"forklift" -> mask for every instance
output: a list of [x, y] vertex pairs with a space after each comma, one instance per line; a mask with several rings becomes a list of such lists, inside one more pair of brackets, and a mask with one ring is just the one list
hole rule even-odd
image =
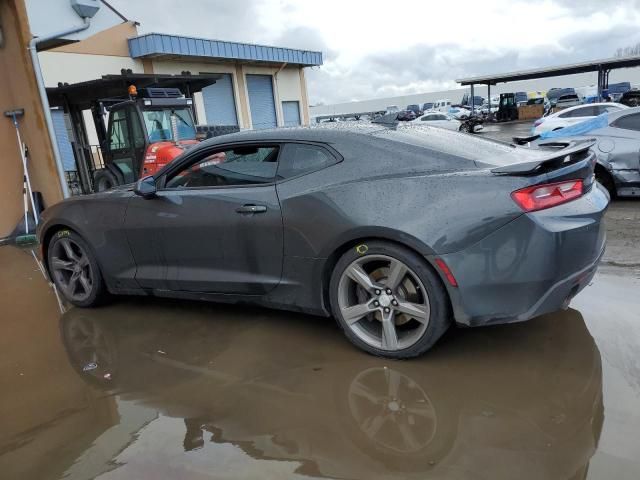
[[[92, 109], [104, 162], [104, 168], [96, 169], [93, 175], [94, 191], [102, 192], [115, 186], [130, 184], [145, 176], [154, 174], [186, 150], [199, 142], [193, 115], [193, 104], [191, 98], [186, 98], [178, 88], [145, 88], [138, 91], [134, 85], [129, 85], [127, 99], [104, 99], [95, 103]], [[216, 130], [216, 135], [238, 131], [238, 127], [227, 127], [221, 131]], [[104, 129], [104, 113], [108, 111], [107, 130]]]
[[496, 119], [498, 122], [509, 121], [513, 121], [518, 119], [518, 110], [516, 100], [516, 95], [513, 93], [501, 93], [500, 97], [498, 110], [496, 114]]

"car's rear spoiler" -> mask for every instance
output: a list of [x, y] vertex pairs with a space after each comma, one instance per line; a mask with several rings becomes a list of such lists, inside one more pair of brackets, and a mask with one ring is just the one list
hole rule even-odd
[[535, 174], [556, 169], [566, 165], [574, 163], [587, 157], [589, 149], [596, 143], [596, 139], [583, 139], [581, 140], [555, 141], [546, 142], [538, 144], [539, 147], [550, 148], [555, 148], [556, 150], [534, 161], [520, 163], [516, 163], [492, 169], [492, 173], [508, 175], [520, 175]]
[[540, 135], [532, 135], [534, 136], [522, 137], [514, 137], [512, 138], [513, 142], [517, 145], [527, 145], [527, 144], [536, 140], [540, 138]]

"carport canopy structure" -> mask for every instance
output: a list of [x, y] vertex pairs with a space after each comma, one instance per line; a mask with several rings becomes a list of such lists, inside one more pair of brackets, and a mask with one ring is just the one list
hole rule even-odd
[[200, 91], [204, 88], [215, 83], [221, 75], [206, 74], [192, 75], [186, 72], [182, 75], [158, 74], [148, 74], [132, 73], [128, 71], [122, 71], [120, 75], [105, 75], [98, 79], [71, 84], [60, 84], [56, 87], [47, 89], [47, 93], [51, 107], [55, 106], [83, 110], [88, 109], [98, 101], [105, 99], [126, 99], [128, 86], [133, 85], [138, 89], [149, 87], [179, 88], [185, 96], [191, 97], [194, 92]]
[[471, 97], [473, 100], [473, 90], [475, 85], [486, 85], [490, 91], [490, 86], [502, 83], [568, 75], [592, 72], [598, 72], [598, 95], [601, 96], [604, 89], [608, 88], [608, 80], [610, 71], [614, 69], [636, 67], [640, 66], [640, 56], [631, 56], [627, 57], [617, 57], [573, 64], [536, 69], [525, 70], [501, 74], [471, 77], [455, 80], [462, 86], [471, 86]]

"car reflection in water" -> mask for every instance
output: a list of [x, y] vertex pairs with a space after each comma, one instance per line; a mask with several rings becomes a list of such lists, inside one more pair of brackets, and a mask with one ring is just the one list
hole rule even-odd
[[[96, 310], [70, 310], [61, 319], [61, 331], [69, 357], [79, 376], [123, 400], [157, 410], [163, 416], [184, 419], [185, 433], [182, 448], [192, 454], [206, 455], [208, 442], [234, 445], [256, 460], [298, 461], [297, 474], [344, 478], [528, 478], [586, 478], [590, 458], [597, 447], [603, 420], [601, 356], [579, 312], [570, 310], [540, 318], [526, 324], [453, 331], [454, 341], [445, 341], [423, 358], [402, 362], [370, 357], [349, 347], [330, 321], [293, 314], [207, 305], [188, 306], [183, 303], [147, 303], [138, 301]], [[214, 469], [217, 458], [205, 458]]]

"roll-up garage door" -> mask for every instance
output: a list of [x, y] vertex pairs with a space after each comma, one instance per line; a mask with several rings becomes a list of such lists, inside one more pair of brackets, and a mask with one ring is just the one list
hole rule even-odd
[[277, 121], [274, 98], [272, 79], [271, 75], [246, 75], [247, 86], [253, 127], [255, 129], [273, 128], [277, 126]]
[[214, 84], [202, 89], [202, 95], [206, 118], [207, 125], [231, 125], [238, 126], [232, 79], [231, 74], [223, 74], [221, 78]]
[[59, 109], [51, 109], [51, 115], [55, 134], [61, 158], [65, 171], [76, 171], [77, 169], [72, 146], [69, 137], [67, 126], [65, 122], [65, 115], [63, 110]]

